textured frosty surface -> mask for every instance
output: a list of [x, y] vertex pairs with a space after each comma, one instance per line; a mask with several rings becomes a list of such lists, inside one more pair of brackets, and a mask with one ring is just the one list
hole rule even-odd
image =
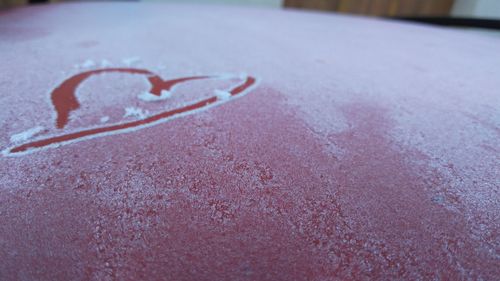
[[11, 137], [39, 126], [51, 133], [120, 122], [127, 108], [147, 110], [152, 115], [165, 108], [175, 108], [194, 96], [200, 99], [228, 89], [230, 83], [198, 81], [176, 88], [169, 99], [150, 101], [137, 97], [149, 89], [143, 78], [122, 74], [106, 74], [91, 78], [78, 89], [81, 105], [80, 111], [71, 113], [66, 127], [58, 130], [49, 92], [70, 76], [99, 67], [133, 67], [147, 69], [167, 78], [242, 72], [259, 77], [262, 83], [249, 94], [220, 106], [131, 133], [101, 137], [19, 156], [0, 158], [0, 280], [386, 280], [390, 279], [425, 280], [495, 280], [499, 275], [500, 106], [500, 39], [460, 31], [335, 15], [224, 7], [94, 3], [43, 6], [0, 12], [0, 142], [2, 150], [11, 145]]

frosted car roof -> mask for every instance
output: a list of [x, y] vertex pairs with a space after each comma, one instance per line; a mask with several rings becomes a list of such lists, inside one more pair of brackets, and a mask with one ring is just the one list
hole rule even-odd
[[500, 39], [488, 34], [332, 14], [234, 7], [131, 3], [77, 3], [29, 7], [3, 11], [0, 15], [0, 156], [0, 279], [11, 280], [382, 280], [406, 279], [493, 280], [500, 275], [498, 264], [499, 194]]

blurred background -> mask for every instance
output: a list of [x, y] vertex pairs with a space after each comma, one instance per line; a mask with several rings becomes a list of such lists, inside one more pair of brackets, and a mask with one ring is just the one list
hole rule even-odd
[[[192, 3], [242, 5], [257, 6], [275, 8], [284, 8], [307, 9], [374, 16], [399, 17], [429, 17], [452, 18], [491, 19], [500, 19], [500, 0], [135, 0], [146, 2], [169, 2]], [[73, 0], [0, 0], [0, 8], [8, 8], [32, 4], [63, 2], [69, 2]]]
[[284, 0], [282, 4], [286, 7], [294, 7], [334, 11], [344, 13], [350, 13], [377, 16], [396, 16], [400, 17], [423, 16], [453, 16], [468, 17], [491, 18], [500, 18], [500, 0]]

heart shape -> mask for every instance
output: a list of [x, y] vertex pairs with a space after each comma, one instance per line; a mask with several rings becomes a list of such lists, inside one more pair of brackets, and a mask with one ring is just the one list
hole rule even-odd
[[[257, 79], [251, 76], [240, 77], [241, 82], [226, 92], [196, 101], [187, 105], [161, 112], [143, 119], [99, 127], [90, 128], [68, 133], [35, 140], [4, 150], [3, 155], [18, 155], [23, 154], [44, 148], [52, 147], [74, 142], [112, 134], [119, 134], [134, 131], [151, 126], [179, 117], [195, 113], [224, 103], [237, 97], [242, 96], [251, 90], [257, 83]], [[151, 86], [149, 93], [151, 100], [162, 99], [162, 92], [166, 91], [170, 92], [176, 85], [190, 81], [196, 80], [211, 79], [228, 80], [235, 77], [226, 75], [202, 76], [197, 76], [185, 77], [169, 80], [164, 80], [158, 75], [148, 70], [132, 68], [106, 68], [87, 71], [75, 75], [65, 80], [51, 92], [51, 100], [56, 112], [56, 129], [62, 129], [68, 124], [70, 113], [80, 108], [80, 104], [76, 96], [76, 90], [85, 80], [94, 75], [105, 73], [113, 72], [145, 75]]]

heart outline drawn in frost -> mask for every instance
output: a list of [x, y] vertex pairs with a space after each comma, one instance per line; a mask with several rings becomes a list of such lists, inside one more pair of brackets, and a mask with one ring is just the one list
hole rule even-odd
[[217, 106], [244, 95], [257, 86], [259, 80], [254, 77], [246, 75], [209, 75], [184, 77], [168, 80], [164, 80], [158, 75], [146, 69], [132, 68], [103, 68], [86, 71], [72, 76], [61, 83], [51, 92], [51, 101], [56, 113], [55, 127], [60, 130], [64, 129], [69, 121], [70, 113], [81, 107], [76, 95], [77, 88], [87, 79], [92, 76], [105, 73], [123, 73], [145, 75], [151, 86], [146, 98], [150, 100], [161, 100], [165, 98], [164, 93], [172, 93], [174, 86], [191, 81], [208, 79], [223, 80], [230, 80], [237, 77], [240, 81], [227, 91], [220, 91], [212, 96], [191, 102], [185, 105], [172, 109], [166, 110], [151, 116], [132, 121], [122, 122], [77, 130], [75, 131], [42, 137], [13, 146], [2, 151], [5, 156], [11, 156], [22, 155], [42, 149], [54, 147], [98, 137], [131, 132], [172, 120], [179, 117], [188, 115]]

